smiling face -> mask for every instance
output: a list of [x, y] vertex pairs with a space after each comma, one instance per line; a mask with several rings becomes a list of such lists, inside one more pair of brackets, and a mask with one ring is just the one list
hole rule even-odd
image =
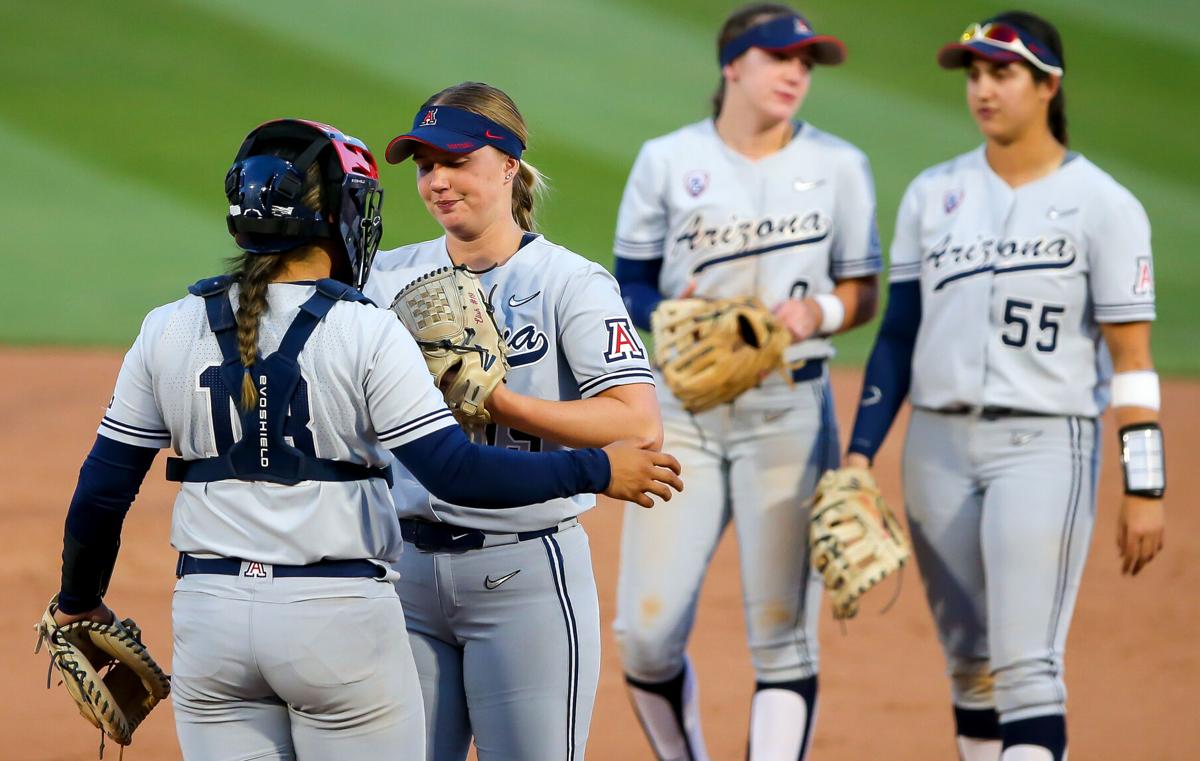
[[465, 154], [450, 153], [427, 145], [420, 145], [412, 155], [417, 168], [417, 189], [428, 211], [449, 235], [461, 239], [474, 239], [498, 222], [512, 221], [512, 180], [520, 163], [516, 159], [490, 146]]
[[1058, 78], [1053, 76], [1041, 81], [1035, 80], [1028, 67], [1020, 63], [1000, 63], [987, 61], [976, 57], [971, 62], [967, 72], [967, 100], [970, 111], [980, 130], [987, 139], [1003, 144], [1011, 143], [1037, 129], [1049, 129], [1047, 119], [1049, 104], [1058, 89]]
[[723, 68], [726, 84], [725, 103], [729, 106], [731, 97], [736, 100], [735, 107], [749, 108], [759, 113], [765, 121], [776, 122], [790, 119], [801, 106], [810, 84], [811, 56], [804, 48], [788, 52], [772, 52], [753, 47]]

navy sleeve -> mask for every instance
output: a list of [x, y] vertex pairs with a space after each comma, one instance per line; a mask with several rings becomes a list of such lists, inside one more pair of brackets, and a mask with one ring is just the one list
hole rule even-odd
[[889, 302], [875, 343], [866, 366], [863, 388], [852, 433], [849, 452], [863, 455], [872, 460], [886, 436], [910, 388], [912, 368], [912, 357], [921, 316], [921, 297], [919, 280], [891, 283], [889, 290]]
[[402, 465], [435, 497], [446, 502], [480, 508], [507, 508], [528, 505], [577, 494], [602, 492], [608, 487], [611, 475], [608, 456], [599, 449], [585, 449], [538, 453], [522, 452], [472, 443], [458, 426], [447, 426], [391, 450]]
[[65, 613], [83, 613], [98, 606], [110, 580], [120, 544], [120, 534], [125, 515], [134, 500], [158, 450], [124, 443], [98, 435], [92, 449], [81, 467], [78, 483], [66, 517], [59, 608]]
[[614, 275], [620, 286], [623, 301], [635, 325], [644, 330], [650, 330], [650, 316], [662, 299], [658, 284], [663, 262], [662, 258], [638, 260], [617, 256], [615, 260]]

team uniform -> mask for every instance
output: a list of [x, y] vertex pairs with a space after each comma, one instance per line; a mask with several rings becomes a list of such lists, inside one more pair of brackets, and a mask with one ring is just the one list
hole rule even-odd
[[[394, 492], [407, 546], [396, 567], [426, 707], [430, 760], [464, 759], [473, 736], [480, 759], [583, 759], [599, 672], [599, 611], [587, 537], [576, 517], [595, 505], [594, 494], [551, 500], [500, 512], [451, 504], [431, 496], [403, 467], [397, 466]], [[527, 233], [520, 249], [507, 262], [479, 274], [484, 292], [489, 293], [508, 347], [508, 387], [522, 395], [553, 400], [586, 399], [621, 385], [654, 382], [644, 350], [626, 312], [614, 279], [603, 268], [537, 235]], [[444, 237], [380, 253], [366, 293], [383, 306], [417, 276], [450, 263]], [[546, 452], [567, 449], [559, 444], [493, 423], [486, 428], [487, 443], [496, 447]]]
[[924, 172], [909, 186], [899, 209], [889, 271], [893, 298], [869, 365], [850, 451], [873, 457], [902, 400], [910, 371], [913, 412], [905, 443], [903, 466], [904, 495], [915, 550], [948, 665], [960, 737], [997, 737], [996, 716], [1005, 724], [1064, 714], [1063, 650], [1093, 527], [1099, 451], [1098, 417], [1107, 404], [1111, 365], [1098, 324], [1155, 319], [1149, 225], [1143, 209], [1130, 193], [1084, 157], [1072, 152], [1053, 174], [1013, 189], [991, 170], [982, 147]]
[[[299, 757], [367, 758], [386, 742], [408, 754], [420, 754], [424, 735], [422, 707], [402, 612], [387, 565], [398, 559], [402, 544], [387, 483], [382, 477], [342, 481], [306, 481], [292, 485], [235, 479], [183, 482], [173, 508], [171, 542], [182, 553], [173, 605], [174, 657], [173, 689], [179, 739], [185, 758], [288, 758], [292, 741]], [[293, 446], [307, 454], [371, 469], [385, 468], [392, 459], [389, 450], [456, 423], [429, 379], [417, 346], [394, 318], [367, 305], [338, 300], [315, 328], [297, 357], [300, 383], [284, 428]], [[173, 448], [184, 461], [206, 461], [228, 451], [244, 435], [221, 372], [224, 356], [209, 322], [205, 298], [191, 295], [150, 312], [121, 368], [113, 398], [97, 432], [101, 436], [138, 447]], [[259, 334], [262, 354], [271, 356], [318, 288], [310, 284], [271, 284]], [[276, 577], [276, 566], [305, 566], [328, 561], [373, 562], [379, 571], [344, 577]], [[246, 559], [233, 574], [208, 573], [227, 559]], [[236, 299], [237, 285], [211, 298]]]
[[[616, 631], [635, 703], [659, 758], [705, 758], [692, 677], [684, 655], [706, 566], [726, 525], [732, 520], [738, 536], [749, 642], [760, 693], [779, 687], [802, 693], [803, 703], [792, 693], [783, 698], [799, 704], [787, 718], [757, 710], [751, 721], [786, 724], [797, 748], [807, 744], [817, 669], [817, 624], [822, 580], [810, 569], [807, 548], [808, 512], [802, 505], [824, 470], [838, 465], [838, 435], [825, 363], [834, 351], [827, 337], [818, 336], [789, 346], [785, 354], [792, 383], [775, 374], [731, 403], [697, 415], [687, 413], [662, 382], [657, 385], [665, 430], [664, 447], [676, 454], [688, 476], [689, 491], [647, 513], [627, 506], [622, 542]], [[618, 275], [631, 313], [644, 329], [656, 300], [677, 296], [694, 279], [696, 296], [716, 298], [756, 296], [770, 309], [787, 299], [831, 293], [839, 280], [875, 275], [881, 268], [872, 180], [865, 156], [852, 145], [806, 123], [796, 123], [791, 141], [778, 152], [753, 162], [723, 143], [710, 118], [645, 143], [633, 167], [620, 206], [614, 248]], [[655, 728], [665, 721], [688, 729], [670, 738]], [[662, 698], [682, 689], [683, 701]]]

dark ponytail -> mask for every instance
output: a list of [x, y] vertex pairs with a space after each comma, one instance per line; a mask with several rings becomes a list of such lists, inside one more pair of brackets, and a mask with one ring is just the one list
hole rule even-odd
[[[1045, 44], [1058, 58], [1065, 71], [1066, 63], [1061, 38], [1056, 27], [1048, 21], [1034, 14], [1021, 11], [1009, 11], [998, 15], [989, 20], [1018, 27]], [[1064, 146], [1069, 146], [1064, 88], [1060, 78], [1057, 92], [1048, 105], [1048, 126], [1055, 139]], [[1025, 66], [1029, 69], [1035, 81], [1046, 82], [1051, 75], [1024, 61]]]
[[[732, 11], [724, 21], [717, 38], [717, 56], [719, 60], [723, 48], [731, 41], [756, 25], [778, 18], [799, 15], [796, 10], [787, 5], [775, 3], [763, 3], [759, 2], [745, 5]], [[717, 118], [721, 112], [725, 91], [725, 75], [721, 74], [718, 86], [711, 99], [713, 119]]]

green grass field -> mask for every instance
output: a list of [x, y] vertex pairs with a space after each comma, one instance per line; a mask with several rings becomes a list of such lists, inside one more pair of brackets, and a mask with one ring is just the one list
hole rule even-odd
[[[334, 123], [367, 141], [379, 153], [431, 92], [464, 79], [482, 79], [506, 89], [520, 105], [533, 130], [528, 158], [551, 177], [554, 190], [540, 217], [549, 237], [602, 262], [609, 262], [615, 212], [625, 177], [641, 141], [703, 116], [717, 76], [712, 38], [731, 4], [712, 0], [613, 0], [389, 2], [358, 0], [337, 4], [303, 0], [121, 0], [111, 3], [64, 0], [41, 4], [0, 3], [6, 43], [0, 51], [0, 162], [5, 169], [0, 198], [7, 276], [0, 281], [0, 343], [128, 345], [149, 307], [179, 297], [188, 282], [219, 270], [234, 248], [224, 228], [223, 176], [243, 135], [260, 120], [302, 115]], [[1043, 0], [1028, 6], [1057, 22], [1065, 39], [1069, 75], [1065, 79], [1072, 143], [1134, 192], [1148, 209], [1154, 232], [1160, 318], [1154, 336], [1157, 365], [1168, 373], [1200, 375], [1200, 343], [1191, 331], [1200, 319], [1200, 260], [1190, 249], [1200, 236], [1200, 142], [1194, 138], [1200, 108], [1189, 94], [1200, 79], [1200, 4], [1178, 0]], [[998, 7], [972, 0], [953, 6], [931, 0], [812, 0], [803, 7], [817, 29], [842, 36], [851, 51], [846, 66], [818, 72], [802, 117], [861, 146], [872, 160], [878, 191], [880, 225], [886, 245], [900, 194], [917, 171], [978, 144], [979, 138], [963, 105], [962, 77], [935, 67], [936, 47]], [[386, 247], [430, 237], [438, 232], [416, 199], [411, 165], [384, 166]], [[840, 340], [842, 361], [862, 362], [874, 331], [867, 328]]]

